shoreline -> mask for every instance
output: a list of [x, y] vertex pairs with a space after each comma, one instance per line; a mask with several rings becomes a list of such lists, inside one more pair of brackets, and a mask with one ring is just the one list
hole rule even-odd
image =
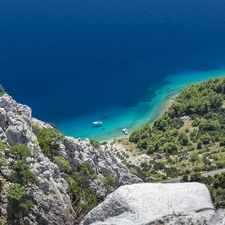
[[[169, 93], [165, 96], [164, 100], [161, 101], [158, 105], [154, 111], [155, 111], [153, 115], [148, 121], [147, 123], [148, 123], [152, 126], [154, 122], [156, 119], [161, 117], [169, 108], [173, 102], [174, 100], [179, 94], [183, 89], [178, 89], [180, 90], [175, 90], [171, 93]], [[127, 135], [122, 135], [124, 134], [119, 135], [116, 137], [112, 139], [105, 139], [98, 142], [106, 142], [110, 143], [116, 140], [123, 139], [129, 139], [130, 133]], [[136, 130], [138, 128], [137, 126]], [[146, 123], [142, 124], [143, 125]]]
[[[153, 125], [154, 121], [159, 118], [168, 110], [171, 105], [173, 101], [183, 90], [189, 86], [194, 84], [203, 82], [209, 79], [213, 79], [224, 76], [225, 70], [212, 70], [214, 71], [200, 72], [194, 72], [174, 74], [168, 75], [166, 79], [167, 83], [160, 88], [155, 91], [155, 96], [148, 102], [140, 102], [135, 106], [128, 108], [118, 107], [113, 105], [103, 111], [98, 112], [88, 117], [84, 117], [73, 121], [64, 123], [61, 130], [66, 133], [67, 136], [71, 136], [75, 138], [79, 138], [84, 139], [86, 138], [95, 140], [101, 142], [107, 142], [120, 139], [125, 139], [129, 138], [130, 134], [135, 130], [142, 125], [147, 124]], [[89, 126], [97, 119], [95, 118], [103, 118], [103, 125], [101, 128], [93, 130], [93, 127]], [[123, 128], [128, 128], [128, 135], [124, 135], [122, 131]], [[102, 115], [108, 115], [110, 119], [106, 120]]]
[[184, 89], [180, 90], [181, 89], [177, 90], [170, 94], [166, 95], [165, 99], [160, 102], [155, 111], [153, 117], [149, 119], [148, 123], [152, 125], [153, 125], [154, 121], [162, 116], [169, 108], [175, 99], [181, 92]]

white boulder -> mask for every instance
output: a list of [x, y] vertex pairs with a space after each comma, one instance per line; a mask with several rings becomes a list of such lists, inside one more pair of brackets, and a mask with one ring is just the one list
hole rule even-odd
[[100, 204], [87, 214], [81, 225], [123, 225], [127, 224], [132, 225], [140, 225], [159, 224], [163, 222], [162, 224], [178, 224], [179, 220], [183, 224], [204, 224], [205, 221], [209, 221], [213, 216], [215, 212], [214, 207], [212, 203], [210, 194], [205, 185], [198, 183], [189, 183], [167, 184], [157, 183], [153, 184], [149, 183], [142, 183], [140, 184], [135, 184], [122, 186], [107, 197], [105, 201]]

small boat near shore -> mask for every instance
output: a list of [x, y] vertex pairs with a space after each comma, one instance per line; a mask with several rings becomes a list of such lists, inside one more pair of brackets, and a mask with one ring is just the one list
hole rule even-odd
[[102, 125], [102, 121], [94, 121], [93, 124], [95, 126], [101, 126]]
[[123, 131], [122, 132], [126, 135], [128, 134], [128, 130], [125, 128], [121, 130]]

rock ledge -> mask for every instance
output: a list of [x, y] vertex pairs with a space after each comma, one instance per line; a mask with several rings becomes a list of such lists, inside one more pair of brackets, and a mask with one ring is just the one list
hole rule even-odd
[[155, 183], [157, 184], [145, 183], [140, 184], [136, 184], [123, 186], [119, 188], [113, 193], [108, 196], [105, 201], [88, 213], [81, 225], [122, 225], [127, 224], [131, 225], [174, 224], [179, 224], [180, 221], [183, 224], [209, 224], [215, 213], [214, 207], [212, 203], [210, 193], [205, 185], [198, 183], [189, 183], [169, 184]]

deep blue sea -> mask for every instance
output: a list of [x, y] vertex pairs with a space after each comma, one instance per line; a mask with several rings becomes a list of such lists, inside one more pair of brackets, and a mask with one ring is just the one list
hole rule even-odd
[[[225, 0], [219, 0], [112, 0], [31, 0], [0, 0], [0, 81], [11, 96], [18, 102], [29, 105], [32, 109], [33, 116], [41, 120], [55, 123], [59, 129], [67, 135], [84, 138], [93, 138], [98, 140], [111, 139], [122, 135], [121, 129], [126, 127], [131, 131], [138, 126], [152, 120], [164, 110], [162, 103], [167, 101], [169, 97], [176, 94], [187, 85], [210, 78], [225, 75]], [[103, 127], [93, 128], [92, 123], [95, 119], [103, 121]]]

